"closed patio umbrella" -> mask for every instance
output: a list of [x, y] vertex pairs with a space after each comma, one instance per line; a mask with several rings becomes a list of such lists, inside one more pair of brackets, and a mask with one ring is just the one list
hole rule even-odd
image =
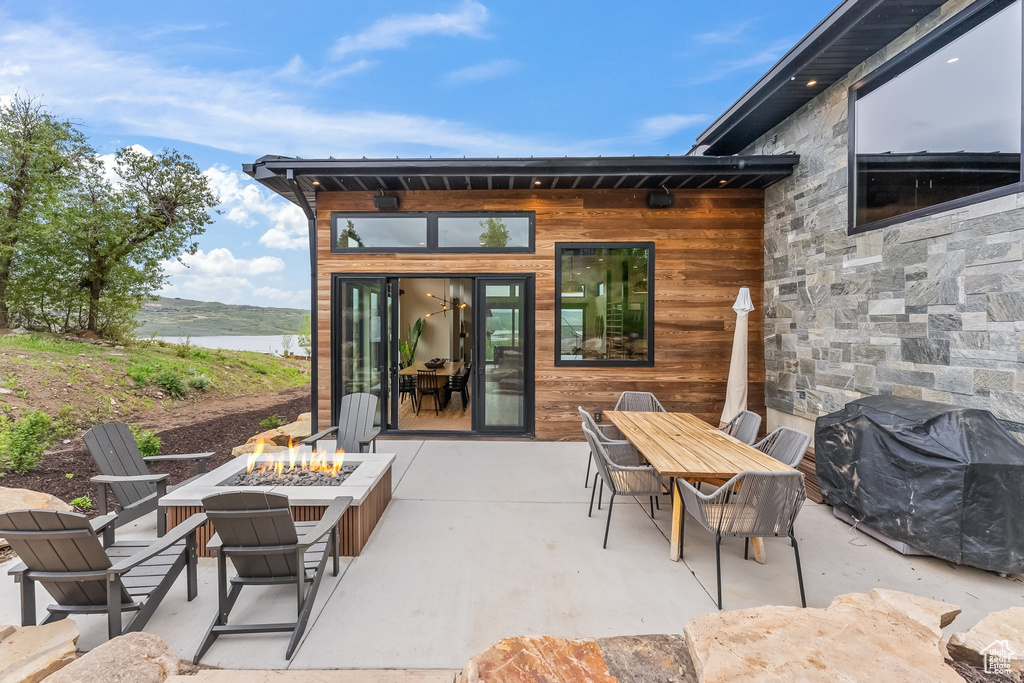
[[724, 409], [721, 418], [721, 424], [725, 424], [740, 412], [746, 409], [748, 384], [747, 380], [748, 366], [747, 344], [748, 340], [748, 313], [754, 310], [748, 287], [741, 287], [733, 308], [737, 315]]

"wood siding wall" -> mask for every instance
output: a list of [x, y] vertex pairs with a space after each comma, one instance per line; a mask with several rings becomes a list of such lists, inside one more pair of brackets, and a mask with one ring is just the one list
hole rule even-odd
[[[546, 191], [411, 191], [398, 194], [402, 211], [536, 211], [536, 254], [330, 254], [330, 212], [335, 211], [373, 211], [373, 192], [320, 193], [317, 198], [318, 416], [322, 427], [330, 423], [331, 274], [386, 273], [437, 274], [455, 278], [460, 273], [536, 273], [535, 371], [536, 385], [536, 438], [547, 440], [580, 440], [581, 435], [576, 407], [611, 409], [621, 390], [653, 391], [669, 410], [692, 412], [717, 425], [724, 399], [735, 319], [732, 306], [740, 286], [749, 286], [755, 307], [749, 323], [749, 408], [764, 416], [763, 285], [763, 194], [762, 190], [676, 191], [674, 208], [651, 210], [646, 205], [647, 191], [617, 190]], [[555, 242], [653, 241], [655, 245], [655, 365], [647, 368], [554, 367]]]

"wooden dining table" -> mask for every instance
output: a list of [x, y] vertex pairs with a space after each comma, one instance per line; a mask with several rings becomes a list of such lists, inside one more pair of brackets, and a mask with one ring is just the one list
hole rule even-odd
[[[694, 415], [688, 413], [608, 411], [602, 413], [661, 475], [673, 478], [683, 478], [691, 482], [706, 482], [718, 485], [744, 471], [791, 471], [790, 467], [753, 447], [728, 435]], [[670, 540], [670, 559], [677, 562], [680, 555], [684, 507], [677, 488], [673, 485], [672, 526]], [[763, 563], [765, 558], [763, 545], [759, 539], [752, 539], [756, 560]]]
[[463, 367], [464, 363], [460, 361], [447, 361], [442, 367], [436, 368], [428, 368], [423, 361], [419, 361], [399, 370], [399, 375], [406, 376], [416, 376], [418, 371], [434, 371], [439, 379], [438, 385], [442, 396], [441, 401], [442, 407], [447, 406], [450, 396], [450, 392], [447, 385], [448, 378], [460, 371]]

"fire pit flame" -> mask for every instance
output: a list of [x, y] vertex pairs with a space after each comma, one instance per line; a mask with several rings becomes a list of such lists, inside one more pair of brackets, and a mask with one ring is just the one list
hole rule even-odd
[[280, 477], [284, 473], [289, 473], [297, 471], [306, 471], [319, 472], [330, 477], [337, 477], [343, 468], [345, 455], [344, 450], [339, 448], [336, 452], [332, 453], [312, 451], [307, 462], [306, 451], [289, 439], [289, 445], [286, 453], [275, 454], [273, 460], [260, 462], [266, 445], [264, 441], [259, 441], [253, 453], [249, 454], [247, 461], [246, 474], [268, 474], [273, 473]]

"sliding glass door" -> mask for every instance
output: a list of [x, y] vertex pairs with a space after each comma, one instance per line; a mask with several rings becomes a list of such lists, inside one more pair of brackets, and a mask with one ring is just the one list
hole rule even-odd
[[388, 414], [388, 358], [390, 349], [388, 316], [389, 302], [385, 278], [359, 278], [335, 277], [333, 281], [332, 352], [332, 412], [337, 410], [341, 397], [351, 393], [368, 393], [378, 397], [378, 415], [375, 423], [379, 425], [387, 422], [381, 417]]
[[533, 313], [533, 278], [525, 276], [506, 277], [487, 276], [475, 278], [474, 301], [476, 336], [479, 346], [474, 373], [474, 430], [483, 433], [522, 434], [533, 431], [533, 370], [534, 366]]

